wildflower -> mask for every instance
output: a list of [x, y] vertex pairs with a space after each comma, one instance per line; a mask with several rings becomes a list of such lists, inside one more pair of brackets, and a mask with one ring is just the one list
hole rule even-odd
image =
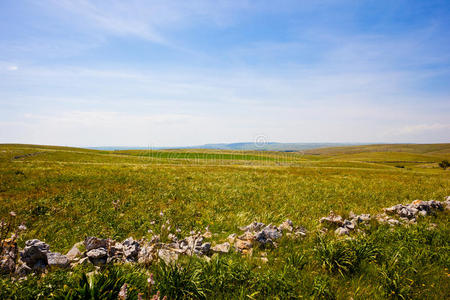
[[10, 211], [9, 215], [10, 213], [10, 216], [15, 217], [16, 217], [16, 213], [14, 211]]
[[24, 231], [28, 229], [27, 228], [26, 225], [22, 224], [18, 226], [18, 228], [20, 231]]
[[161, 210], [160, 212], [160, 216], [163, 217], [164, 215], [164, 214]]
[[180, 228], [176, 228], [176, 232], [179, 233], [181, 233], [181, 229]]
[[127, 285], [125, 282], [121, 288], [119, 293], [118, 295], [118, 299], [122, 300], [126, 300], [127, 298]]
[[153, 234], [153, 230], [151, 229], [149, 229], [148, 232], [149, 234]]
[[157, 221], [153, 220], [150, 222], [150, 225], [154, 225], [156, 222]]
[[151, 273], [149, 278], [147, 280], [149, 285], [154, 285], [155, 283], [153, 273]]

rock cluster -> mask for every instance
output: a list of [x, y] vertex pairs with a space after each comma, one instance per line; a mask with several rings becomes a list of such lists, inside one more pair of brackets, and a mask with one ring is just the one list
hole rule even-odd
[[[374, 218], [377, 222], [393, 226], [403, 224], [414, 224], [419, 216], [426, 216], [445, 209], [450, 209], [450, 195], [443, 202], [432, 200], [428, 201], [416, 200], [407, 205], [399, 204], [384, 209], [384, 213], [376, 215]], [[344, 219], [343, 217], [332, 212], [330, 212], [329, 216], [321, 218], [319, 222], [329, 227], [335, 228], [335, 234], [340, 235], [348, 235], [360, 225], [365, 225], [373, 218], [368, 214], [355, 215], [351, 212], [348, 219]]]
[[288, 236], [294, 235], [297, 236], [306, 236], [306, 230], [302, 227], [294, 227], [294, 226], [291, 220], [288, 219], [282, 223], [278, 227], [271, 224], [267, 225], [259, 222], [254, 222], [239, 229], [244, 232], [241, 236], [231, 235], [228, 237], [228, 241], [233, 244], [236, 251], [246, 254], [251, 254], [253, 246], [257, 246], [261, 248], [276, 247], [276, 241], [283, 236], [283, 231]]
[[16, 271], [19, 275], [23, 275], [28, 273], [32, 271], [38, 272], [42, 272], [48, 269], [62, 268], [66, 268], [70, 266], [70, 261], [67, 256], [57, 252], [51, 252], [49, 245], [37, 239], [25, 241], [25, 247], [20, 253], [20, 260], [17, 266]]
[[394, 215], [399, 216], [402, 220], [407, 221], [411, 221], [415, 222], [418, 216], [425, 216], [429, 214], [434, 214], [436, 211], [445, 209], [443, 207], [449, 205], [445, 203], [450, 200], [446, 200], [446, 202], [442, 202], [433, 200], [428, 201], [416, 200], [411, 203], [406, 205], [398, 204], [389, 208], [385, 208], [384, 211], [387, 215]]
[[338, 215], [331, 211], [329, 216], [321, 218], [320, 222], [330, 227], [335, 228], [335, 234], [340, 235], [348, 235], [351, 231], [355, 230], [355, 228], [361, 224], [365, 224], [369, 222], [372, 217], [368, 214], [355, 215], [353, 212], [350, 212], [349, 219], [343, 219], [342, 216]]
[[[255, 246], [262, 249], [277, 247], [277, 241], [283, 236], [301, 237], [306, 235], [306, 229], [294, 225], [292, 221], [288, 219], [278, 226], [256, 222], [240, 228], [243, 232], [240, 236], [234, 233], [228, 236], [227, 241], [213, 246], [204, 240], [213, 237], [208, 228], [205, 233], [193, 232], [187, 237], [180, 239], [175, 235], [170, 233], [161, 241], [160, 235], [155, 235], [149, 240], [144, 239], [136, 240], [130, 237], [121, 242], [110, 239], [103, 239], [95, 237], [88, 237], [82, 242], [76, 243], [66, 255], [55, 252], [51, 252], [48, 244], [36, 239], [26, 241], [24, 250], [19, 251], [15, 238], [7, 239], [0, 241], [0, 274], [15, 274], [19, 276], [23, 276], [31, 272], [43, 272], [56, 268], [62, 268], [89, 263], [96, 265], [102, 265], [112, 263], [131, 263], [136, 262], [147, 265], [158, 259], [164, 261], [169, 264], [177, 260], [180, 255], [192, 255], [208, 257], [215, 253], [227, 253], [233, 250], [239, 253], [251, 255]], [[400, 204], [384, 209], [384, 213], [372, 217], [368, 214], [355, 215], [351, 211], [347, 219], [332, 212], [326, 217], [321, 218], [320, 222], [330, 228], [334, 228], [336, 235], [347, 235], [361, 226], [365, 226], [372, 220], [382, 223], [386, 223], [392, 226], [402, 224], [415, 223], [418, 217], [433, 214], [438, 210], [450, 210], [450, 196], [441, 202], [433, 200], [427, 201], [416, 200], [409, 204], [405, 205]], [[261, 261], [267, 261], [266, 252], [261, 252]]]

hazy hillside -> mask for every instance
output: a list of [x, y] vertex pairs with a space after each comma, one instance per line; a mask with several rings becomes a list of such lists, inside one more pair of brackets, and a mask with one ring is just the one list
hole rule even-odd
[[362, 145], [355, 146], [333, 147], [320, 148], [307, 151], [304, 151], [305, 154], [318, 155], [330, 155], [351, 154], [369, 152], [403, 152], [423, 154], [432, 154], [436, 153], [445, 154], [450, 154], [450, 143], [443, 144], [384, 144]]
[[357, 145], [353, 143], [279, 143], [275, 142], [263, 143], [259, 144], [254, 142], [241, 142], [239, 143], [227, 143], [207, 144], [191, 146], [169, 147], [147, 147], [137, 146], [135, 147], [131, 146], [127, 147], [123, 146], [115, 146], [93, 147], [89, 147], [89, 149], [104, 150], [142, 150], [151, 149], [155, 150], [170, 149], [204, 149], [227, 150], [248, 150], [271, 151], [294, 151], [327, 147], [346, 146], [353, 145]]

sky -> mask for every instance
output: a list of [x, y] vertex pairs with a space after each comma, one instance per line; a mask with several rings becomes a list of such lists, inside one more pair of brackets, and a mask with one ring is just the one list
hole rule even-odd
[[0, 5], [0, 143], [24, 143], [81, 146], [177, 146], [227, 142], [249, 142], [262, 139], [272, 142], [431, 143], [450, 142], [450, 1], [332, 0], [259, 1], [183, 0], [74, 1], [64, 0], [1, 0]]

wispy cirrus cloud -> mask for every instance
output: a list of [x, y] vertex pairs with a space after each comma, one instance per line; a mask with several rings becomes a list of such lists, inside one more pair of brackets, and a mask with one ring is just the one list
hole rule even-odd
[[[53, 142], [62, 141], [78, 145], [120, 144], [113, 139], [120, 138], [123, 144], [146, 145], [150, 140], [159, 145], [201, 144], [211, 142], [252, 140], [255, 134], [263, 133], [273, 140], [292, 142], [304, 141], [339, 142], [441, 141], [446, 139], [448, 128], [434, 125], [447, 123], [449, 108], [450, 40], [446, 34], [449, 23], [444, 9], [417, 1], [406, 5], [383, 1], [372, 3], [348, 1], [205, 1], [91, 1], [45, 0], [21, 5], [14, 2], [0, 4], [0, 98], [1, 110], [0, 138], [6, 141]], [[374, 5], [384, 14], [370, 14]]]
[[98, 1], [82, 0], [75, 2], [67, 0], [52, 1], [53, 9], [57, 8], [76, 17], [76, 26], [104, 31], [105, 33], [123, 36], [133, 36], [164, 45], [174, 45], [176, 41], [170, 40], [170, 32], [176, 30], [184, 30], [200, 24], [211, 26], [227, 26], [234, 22], [234, 13], [251, 8], [247, 1], [234, 2], [226, 1], [209, 1], [205, 0], [185, 1], [144, 1], [140, 0], [122, 1]]

